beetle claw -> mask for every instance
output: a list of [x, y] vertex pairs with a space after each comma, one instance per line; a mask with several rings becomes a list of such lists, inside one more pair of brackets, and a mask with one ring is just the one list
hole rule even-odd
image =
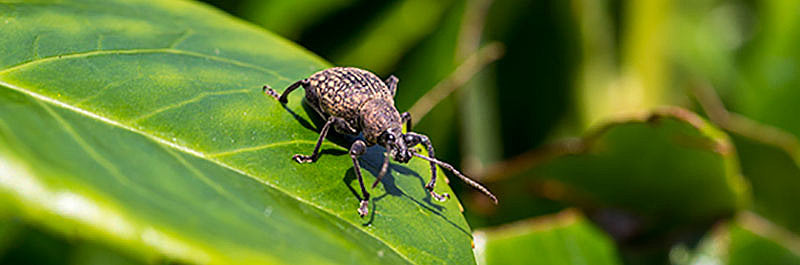
[[358, 212], [361, 217], [363, 217], [367, 215], [368, 213], [368, 201], [366, 200], [362, 200], [360, 203], [360, 207], [358, 208]]
[[433, 186], [430, 184], [432, 183], [429, 183], [425, 185], [426, 190], [428, 190], [432, 197], [436, 200], [440, 202], [443, 202], [450, 198], [450, 195], [447, 193], [437, 194], [437, 193], [433, 191]]
[[440, 202], [443, 202], [449, 199], [450, 197], [451, 196], [447, 193], [443, 193], [440, 195], [434, 192], [435, 191], [430, 191], [431, 196], [435, 199]]
[[314, 162], [311, 156], [308, 156], [300, 154], [296, 154], [291, 158], [298, 163], [307, 163]]

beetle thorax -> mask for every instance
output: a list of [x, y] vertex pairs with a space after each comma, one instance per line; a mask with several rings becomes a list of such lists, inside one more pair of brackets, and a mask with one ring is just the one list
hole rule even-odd
[[387, 130], [393, 128], [400, 131], [402, 130], [401, 116], [394, 106], [393, 103], [384, 99], [379, 98], [370, 100], [363, 105], [361, 107], [359, 111], [362, 131], [365, 140], [370, 144], [374, 144], [378, 142], [378, 137]]

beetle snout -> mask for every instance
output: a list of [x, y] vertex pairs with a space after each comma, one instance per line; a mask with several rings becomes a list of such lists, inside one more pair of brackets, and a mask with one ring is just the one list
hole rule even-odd
[[396, 154], [395, 159], [397, 162], [403, 163], [407, 163], [412, 157], [412, 156], [409, 151], [404, 149], [404, 150], [397, 152], [397, 156]]
[[407, 163], [412, 157], [412, 155], [407, 148], [403, 143], [396, 143], [391, 145], [392, 150], [391, 154], [393, 159], [394, 160], [401, 163]]

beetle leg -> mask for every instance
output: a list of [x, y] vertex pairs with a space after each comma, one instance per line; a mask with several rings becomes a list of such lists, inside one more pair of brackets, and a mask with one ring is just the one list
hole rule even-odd
[[[434, 148], [428, 137], [422, 134], [411, 132], [405, 133], [410, 139], [408, 140], [414, 140], [407, 143], [409, 147], [421, 143], [425, 146], [428, 152], [428, 156], [435, 159]], [[426, 190], [428, 190], [432, 197], [439, 201], [444, 201], [450, 197], [450, 195], [446, 193], [442, 193], [441, 196], [433, 191], [436, 182], [437, 176], [436, 163], [429, 161], [431, 169], [431, 178], [430, 182], [425, 185]]]
[[453, 173], [460, 178], [465, 182], [474, 188], [480, 191], [486, 195], [492, 200], [494, 204], [497, 204], [498, 202], [497, 198], [485, 187], [476, 181], [469, 178], [461, 173], [451, 165], [447, 163], [440, 161], [435, 158], [428, 157], [417, 153], [413, 153], [414, 156], [418, 157], [431, 162], [438, 164], [446, 169], [450, 170]]
[[283, 104], [285, 104], [288, 102], [287, 98], [288, 94], [295, 90], [297, 88], [302, 85], [305, 89], [308, 85], [308, 83], [307, 79], [303, 79], [303, 80], [298, 81], [289, 86], [279, 97], [278, 93], [273, 89], [266, 85], [262, 88], [263, 92], [271, 96], [276, 99]]
[[351, 145], [349, 153], [353, 161], [354, 167], [354, 171], [356, 175], [360, 185], [363, 197], [363, 198], [360, 202], [360, 206], [357, 211], [361, 217], [367, 215], [368, 211], [368, 204], [370, 197], [370, 195], [366, 189], [363, 180], [358, 160], [358, 157], [365, 153], [366, 149], [366, 144], [361, 140], [357, 140]]
[[299, 163], [304, 163], [315, 162], [318, 158], [321, 145], [329, 130], [330, 126], [336, 119], [336, 117], [330, 117], [322, 128], [318, 139], [315, 147], [311, 155], [309, 156], [304, 155], [300, 154], [296, 154], [291, 158]]
[[385, 82], [389, 89], [392, 96], [394, 96], [396, 92], [397, 86], [399, 79], [393, 75], [390, 75], [386, 80]]
[[412, 118], [410, 113], [408, 112], [404, 112], [401, 114], [402, 122], [406, 124], [406, 130], [407, 132], [411, 132], [412, 128]]
[[386, 144], [385, 149], [386, 151], [384, 157], [384, 161], [382, 165], [381, 169], [375, 181], [372, 185], [372, 188], [375, 188], [387, 171], [391, 156], [390, 151], [390, 146]]

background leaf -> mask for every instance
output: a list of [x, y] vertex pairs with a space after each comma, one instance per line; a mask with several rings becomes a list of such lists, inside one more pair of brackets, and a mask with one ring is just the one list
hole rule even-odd
[[492, 171], [486, 176], [497, 192], [526, 203], [500, 205], [491, 216], [502, 216], [489, 218], [490, 225], [507, 222], [509, 217], [516, 218], [531, 214], [538, 215], [559, 210], [570, 205], [578, 205], [584, 208], [590, 217], [619, 241], [627, 263], [647, 263], [666, 253], [674, 242], [708, 228], [718, 218], [732, 215], [738, 210], [750, 205], [749, 188], [738, 167], [735, 149], [726, 134], [694, 114], [682, 108], [662, 108], [651, 112], [627, 115], [610, 120], [577, 139], [568, 139], [529, 153], [498, 167], [499, 171]]
[[678, 108], [663, 108], [653, 112], [621, 116], [593, 129], [582, 138], [563, 141], [542, 150], [521, 157], [507, 166], [500, 166], [506, 170], [489, 173], [488, 177], [504, 188], [528, 187], [527, 190], [540, 188], [549, 190], [539, 194], [551, 199], [563, 200], [593, 208], [613, 207], [629, 210], [663, 224], [710, 218], [732, 213], [749, 202], [749, 190], [739, 170], [732, 144], [725, 134], [691, 112]]
[[690, 256], [680, 255], [673, 255], [688, 258], [685, 263], [679, 258], [673, 260], [680, 264], [729, 264], [733, 265], [744, 264], [800, 264], [800, 249], [798, 249], [798, 238], [790, 236], [780, 227], [773, 224], [759, 216], [749, 212], [741, 212], [735, 219], [719, 225], [703, 239], [696, 252]]
[[796, 191], [800, 186], [800, 169], [797, 158], [782, 147], [766, 143], [762, 141], [733, 133], [735, 142], [740, 149], [743, 173], [747, 176], [753, 190], [753, 211], [777, 224], [781, 225], [795, 233], [800, 232], [800, 212], [793, 202], [798, 199]]
[[[459, 210], [456, 198], [445, 203], [433, 202], [423, 186], [429, 177], [426, 164], [416, 160], [408, 165], [392, 165], [391, 174], [372, 193], [371, 215], [364, 219], [357, 217], [358, 187], [346, 149], [347, 139], [323, 145], [324, 156], [315, 164], [298, 165], [288, 158], [295, 153], [310, 153], [317, 134], [306, 111], [301, 106], [302, 93], [292, 94], [287, 110], [259, 92], [263, 83], [279, 89], [329, 65], [290, 43], [202, 5], [185, 2], [79, 1], [60, 3], [8, 3], [0, 5], [3, 37], [0, 44], [7, 51], [0, 54], [0, 169], [0, 186], [11, 213], [50, 231], [104, 242], [139, 253], [149, 261], [161, 257], [199, 263], [473, 263], [470, 231]], [[381, 149], [372, 148], [362, 160], [368, 184], [381, 160]], [[442, 182], [435, 188], [439, 192], [453, 192]]]
[[555, 215], [538, 217], [506, 225], [496, 228], [475, 231], [475, 237], [477, 242], [476, 251], [476, 257], [480, 264], [621, 264], [611, 238], [574, 210], [567, 210]]

